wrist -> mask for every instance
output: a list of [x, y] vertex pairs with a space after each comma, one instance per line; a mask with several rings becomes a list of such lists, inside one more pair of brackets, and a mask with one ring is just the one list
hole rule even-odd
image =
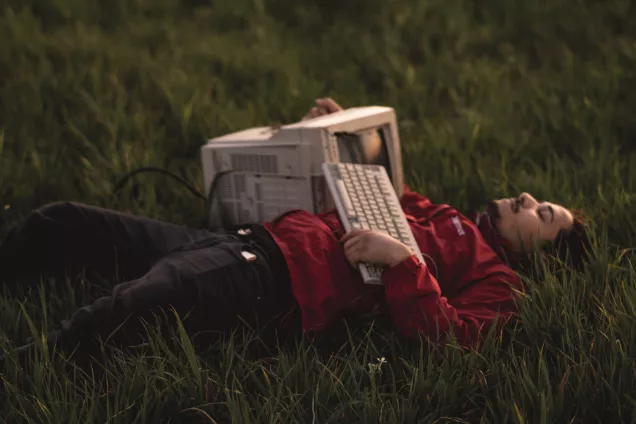
[[389, 262], [389, 267], [393, 267], [399, 264], [405, 260], [411, 257], [414, 253], [409, 247], [405, 246], [404, 245], [405, 249], [398, 252], [394, 255], [393, 259]]

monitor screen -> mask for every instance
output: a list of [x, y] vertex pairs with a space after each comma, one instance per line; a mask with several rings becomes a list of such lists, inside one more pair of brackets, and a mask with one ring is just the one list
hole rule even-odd
[[374, 128], [368, 130], [355, 133], [345, 132], [340, 132], [333, 134], [336, 136], [340, 161], [346, 163], [372, 164], [384, 166], [390, 178], [392, 177], [387, 143], [383, 128]]

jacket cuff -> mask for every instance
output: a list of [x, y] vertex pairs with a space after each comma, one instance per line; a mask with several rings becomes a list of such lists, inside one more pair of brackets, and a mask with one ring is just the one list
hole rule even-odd
[[415, 254], [392, 267], [388, 268], [383, 271], [381, 279], [384, 284], [391, 284], [391, 282], [411, 278], [419, 273], [421, 269], [426, 266], [415, 256]]

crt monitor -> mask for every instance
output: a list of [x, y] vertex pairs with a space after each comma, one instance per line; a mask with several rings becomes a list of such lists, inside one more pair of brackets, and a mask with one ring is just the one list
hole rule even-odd
[[232, 225], [271, 220], [292, 209], [302, 209], [315, 213], [323, 212], [333, 207], [322, 173], [322, 162], [344, 162], [381, 165], [385, 167], [399, 198], [403, 190], [400, 143], [395, 113], [392, 108], [376, 106], [349, 109], [331, 114], [278, 127], [254, 127], [210, 139], [202, 148], [202, 161], [206, 193], [211, 195], [210, 221], [218, 220], [218, 208], [224, 210], [230, 218], [225, 222]]

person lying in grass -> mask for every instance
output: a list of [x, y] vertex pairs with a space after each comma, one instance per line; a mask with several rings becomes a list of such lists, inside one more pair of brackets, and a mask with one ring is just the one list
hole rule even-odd
[[[446, 204], [436, 204], [406, 187], [400, 201], [426, 262], [421, 263], [409, 247], [381, 232], [356, 229], [345, 235], [335, 210], [316, 215], [300, 210], [289, 211], [272, 222], [257, 223], [226, 234], [180, 226], [72, 202], [52, 203], [32, 212], [22, 224], [14, 228], [0, 245], [0, 279], [7, 284], [19, 284], [23, 275], [62, 272], [74, 265], [122, 283], [115, 285], [111, 293], [78, 310], [47, 337], [48, 344], [62, 350], [81, 349], [100, 338], [126, 345], [138, 339], [140, 319], [153, 318], [155, 313], [172, 309], [182, 316], [189, 315], [184, 323], [188, 331], [223, 331], [250, 317], [280, 325], [291, 310], [299, 310], [302, 329], [308, 335], [327, 330], [345, 314], [381, 313], [389, 317], [398, 332], [408, 338], [424, 337], [440, 343], [452, 335], [461, 346], [475, 347], [496, 321], [496, 331], [517, 313], [516, 298], [524, 289], [517, 270], [527, 264], [534, 247], [540, 246], [577, 270], [590, 258], [591, 246], [584, 225], [572, 212], [560, 205], [535, 200], [529, 193], [490, 202], [473, 221]], [[381, 286], [364, 285], [355, 265], [362, 262], [386, 265]], [[332, 99], [318, 99], [305, 120], [336, 111], [340, 108]]]

